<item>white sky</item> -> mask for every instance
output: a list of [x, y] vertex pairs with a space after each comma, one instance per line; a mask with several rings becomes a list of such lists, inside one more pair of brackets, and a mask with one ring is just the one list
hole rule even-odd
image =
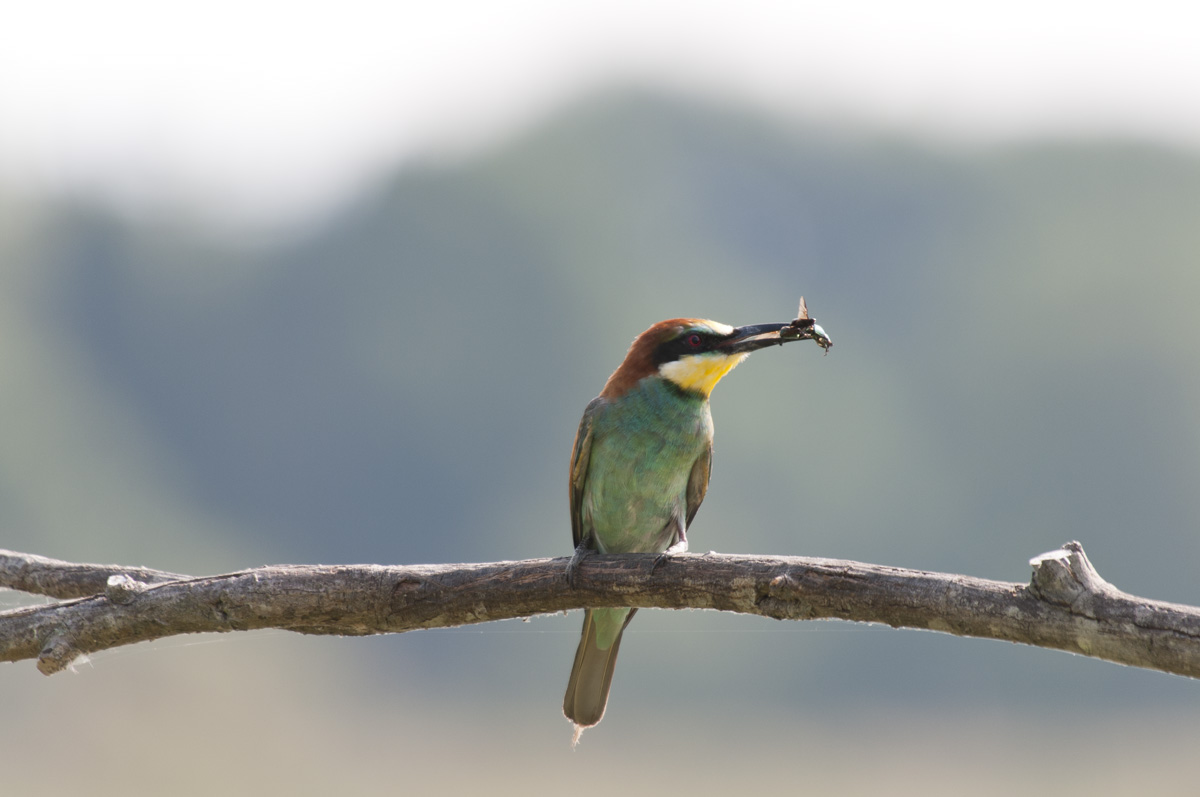
[[1047, 133], [1132, 134], [1200, 148], [1200, 13], [1181, 3], [892, 0], [888, 2], [714, 2], [458, 0], [304, 2], [300, 0], [36, 0], [9, 0], [0, 16], [0, 189], [35, 192], [96, 191], [137, 209], [164, 203], [203, 209], [227, 220], [278, 220], [320, 208], [414, 153], [470, 151], [539, 119], [564, 101], [607, 82], [636, 80], [738, 97], [786, 113], [836, 116], [944, 138], [990, 141]]

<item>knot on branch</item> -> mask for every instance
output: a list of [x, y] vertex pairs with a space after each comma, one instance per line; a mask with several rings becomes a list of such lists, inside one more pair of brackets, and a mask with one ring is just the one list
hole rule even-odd
[[1088, 613], [1097, 600], [1117, 594], [1118, 590], [1102, 578], [1087, 557], [1080, 543], [1072, 540], [1059, 549], [1042, 554], [1030, 560], [1033, 572], [1029, 589], [1040, 600], [1072, 608]]
[[53, 675], [68, 667], [78, 658], [84, 655], [65, 635], [56, 635], [45, 645], [38, 656], [37, 663], [37, 669], [45, 675]]
[[148, 585], [137, 581], [126, 574], [116, 574], [108, 577], [104, 596], [111, 602], [118, 605], [129, 605], [136, 597], [147, 589]]
[[787, 619], [792, 620], [809, 619], [818, 615], [811, 601], [805, 600], [802, 584], [787, 571], [773, 577], [761, 587], [755, 601], [755, 606], [766, 616], [781, 620]]
[[385, 621], [397, 616], [409, 616], [418, 617], [423, 621], [427, 621], [439, 615], [444, 609], [441, 604], [446, 594], [444, 587], [436, 578], [429, 577], [425, 572], [416, 572], [403, 575], [395, 579], [390, 588], [390, 597], [385, 615]]

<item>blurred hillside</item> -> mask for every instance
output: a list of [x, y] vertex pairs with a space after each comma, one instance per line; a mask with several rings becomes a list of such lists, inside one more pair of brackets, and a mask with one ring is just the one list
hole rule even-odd
[[[578, 416], [641, 329], [666, 316], [695, 315], [737, 324], [790, 319], [800, 293], [836, 344], [827, 358], [815, 346], [763, 351], [744, 365], [715, 393], [716, 453], [710, 493], [690, 535], [693, 549], [830, 556], [1024, 581], [1029, 557], [1078, 538], [1106, 579], [1137, 595], [1200, 604], [1200, 348], [1190, 315], [1200, 288], [1200, 159], [1129, 141], [1052, 141], [999, 150], [950, 152], [861, 130], [781, 123], [740, 110], [634, 93], [597, 96], [531, 134], [468, 162], [409, 166], [335, 217], [286, 241], [256, 246], [215, 239], [179, 220], [135, 225], [88, 203], [35, 205], [0, 194], [0, 405], [4, 415], [0, 481], [2, 546], [68, 559], [118, 561], [198, 574], [273, 562], [483, 561], [569, 553], [564, 472]], [[826, 715], [993, 710], [1040, 717], [1196, 706], [1195, 685], [1180, 679], [1014, 646], [824, 624], [800, 629], [702, 613], [646, 613], [630, 631], [608, 719], [583, 744], [618, 752], [628, 728], [644, 735], [682, 715], [705, 729], [730, 710], [801, 716], [820, 727]], [[422, 689], [429, 710], [504, 725], [508, 706], [554, 740], [578, 617], [499, 626], [504, 632], [425, 634], [323, 647], [310, 639], [283, 643], [279, 662], [325, 650], [309, 686], [352, 670], [366, 695]], [[137, 654], [139, 668], [166, 674], [189, 653], [161, 654]], [[37, 678], [28, 664], [4, 669], [0, 691]], [[281, 647], [277, 638], [236, 643], [248, 658]], [[111, 673], [129, 662], [98, 656], [96, 667]], [[90, 671], [72, 689], [87, 706]]]

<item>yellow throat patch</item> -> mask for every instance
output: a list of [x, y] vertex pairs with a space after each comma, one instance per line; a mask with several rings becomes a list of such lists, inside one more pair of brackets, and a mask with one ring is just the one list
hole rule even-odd
[[722, 378], [747, 357], [749, 353], [744, 353], [728, 355], [716, 353], [685, 355], [677, 360], [665, 363], [659, 367], [659, 374], [685, 390], [696, 391], [707, 397]]

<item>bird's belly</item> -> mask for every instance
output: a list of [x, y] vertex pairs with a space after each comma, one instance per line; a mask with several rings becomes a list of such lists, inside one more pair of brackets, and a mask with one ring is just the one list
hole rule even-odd
[[670, 547], [679, 536], [685, 511], [679, 501], [666, 503], [653, 498], [628, 497], [619, 504], [611, 501], [605, 501], [602, 511], [593, 513], [594, 527], [594, 538], [599, 551], [606, 553], [661, 552]]
[[662, 440], [642, 440], [635, 445], [598, 441], [592, 453], [592, 465], [582, 502], [597, 548], [604, 553], [663, 552], [678, 539], [686, 518], [686, 491], [691, 469], [700, 453], [696, 445], [674, 446]]

